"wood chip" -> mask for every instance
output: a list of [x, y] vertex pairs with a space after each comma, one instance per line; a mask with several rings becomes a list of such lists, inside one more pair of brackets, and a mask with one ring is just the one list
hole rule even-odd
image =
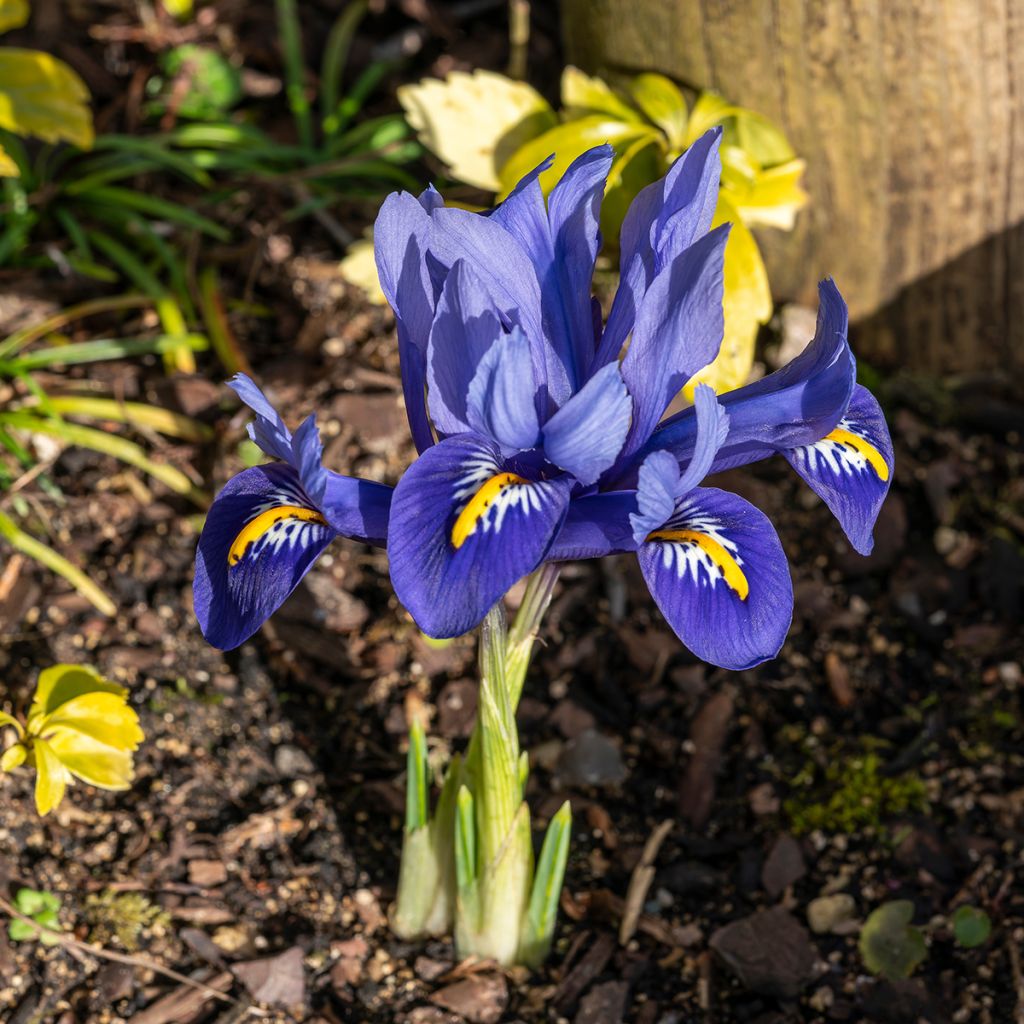
[[[201, 1014], [211, 999], [207, 993], [190, 986], [182, 985], [141, 1012], [130, 1018], [130, 1024], [187, 1024]], [[213, 975], [207, 973], [196, 978], [201, 981], [210, 988], [227, 993], [233, 982], [232, 975], [226, 971]]]
[[501, 1018], [508, 1000], [508, 988], [503, 974], [476, 974], [447, 986], [432, 995], [429, 999], [436, 1005], [459, 1014], [472, 1024], [496, 1024]]
[[730, 727], [734, 709], [734, 698], [732, 689], [728, 687], [706, 699], [695, 718], [690, 731], [693, 751], [682, 781], [679, 804], [682, 815], [697, 829], [702, 828], [709, 818], [715, 795], [715, 775], [720, 761], [722, 749]]
[[301, 947], [293, 947], [280, 955], [236, 964], [232, 970], [256, 1001], [265, 1005], [283, 1008], [297, 1007], [305, 1003], [306, 993], [304, 955]]
[[623, 915], [619, 931], [619, 941], [621, 945], [626, 945], [635, 933], [648, 892], [655, 876], [655, 860], [662, 844], [674, 827], [674, 820], [668, 819], [660, 824], [647, 840], [639, 861], [633, 871], [628, 888]]

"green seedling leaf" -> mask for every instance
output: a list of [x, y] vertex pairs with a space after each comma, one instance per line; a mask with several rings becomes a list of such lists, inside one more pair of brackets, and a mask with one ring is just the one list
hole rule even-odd
[[12, 920], [8, 927], [8, 933], [12, 941], [21, 942], [39, 940], [45, 945], [55, 945], [60, 941], [57, 937], [40, 931], [36, 926], [54, 931], [60, 931], [59, 913], [61, 900], [51, 893], [22, 887], [16, 894], [14, 903], [17, 910], [34, 921], [35, 925], [19, 919]]
[[[163, 55], [161, 62], [164, 73], [170, 79], [176, 80], [169, 90], [175, 97], [175, 110], [182, 117], [198, 120], [212, 120], [222, 117], [243, 98], [241, 74], [217, 49], [193, 44], [184, 44], [173, 48]], [[158, 111], [167, 109], [168, 101], [166, 97], [157, 102]], [[182, 92], [180, 82], [186, 83]]]
[[962, 948], [972, 949], [982, 945], [987, 941], [991, 933], [991, 920], [986, 912], [978, 908], [969, 905], [965, 905], [958, 908], [952, 916], [952, 922], [955, 940]]
[[407, 762], [406, 816], [405, 827], [407, 832], [413, 832], [427, 824], [429, 817], [428, 790], [429, 774], [426, 739], [422, 725], [414, 720], [410, 726]]
[[476, 856], [476, 833], [474, 815], [474, 802], [472, 794], [466, 786], [462, 786], [458, 794], [455, 819], [455, 860], [457, 887], [460, 892], [472, 885], [476, 878], [477, 873]]
[[858, 945], [865, 965], [872, 973], [890, 980], [907, 979], [927, 956], [927, 949], [923, 933], [911, 924], [914, 912], [913, 902], [906, 900], [886, 902], [870, 914], [862, 928]]
[[566, 801], [549, 823], [535, 875], [528, 908], [523, 924], [519, 959], [528, 966], [536, 967], [542, 963], [551, 947], [561, 891], [567, 863], [571, 833], [572, 816], [570, 803]]

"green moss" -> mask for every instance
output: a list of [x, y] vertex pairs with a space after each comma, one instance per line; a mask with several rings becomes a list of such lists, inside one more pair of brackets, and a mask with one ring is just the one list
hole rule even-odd
[[91, 927], [90, 940], [101, 945], [105, 945], [116, 939], [125, 950], [133, 953], [139, 946], [139, 941], [143, 933], [166, 928], [170, 920], [165, 911], [138, 892], [119, 893], [108, 889], [100, 893], [89, 895], [85, 902], [85, 919]]
[[881, 830], [888, 819], [907, 812], [927, 810], [928, 804], [925, 784], [916, 774], [908, 772], [891, 778], [881, 774], [879, 756], [871, 751], [842, 759], [830, 759], [823, 771], [811, 763], [799, 773], [801, 785], [809, 785], [810, 793], [786, 800], [784, 807], [794, 832], [799, 834], [817, 830], [845, 833], [852, 833], [869, 828]]

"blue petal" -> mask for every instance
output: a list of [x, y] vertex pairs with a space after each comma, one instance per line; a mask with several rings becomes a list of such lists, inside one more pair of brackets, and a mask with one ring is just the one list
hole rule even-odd
[[571, 473], [584, 485], [591, 485], [613, 464], [629, 431], [632, 402], [616, 363], [611, 363], [601, 369], [543, 427], [543, 447], [548, 460]]
[[381, 208], [374, 226], [375, 255], [381, 287], [395, 314], [398, 338], [402, 381], [407, 414], [415, 444], [421, 452], [434, 443], [427, 414], [425, 395], [425, 368], [426, 348], [434, 311], [435, 293], [428, 268], [427, 253], [431, 232], [430, 211], [440, 202], [440, 197], [431, 189], [418, 200], [407, 193], [395, 193], [387, 197]]
[[545, 350], [540, 288], [535, 269], [522, 245], [493, 218], [458, 209], [438, 208], [432, 215], [431, 255], [445, 268], [451, 268], [458, 260], [463, 260], [472, 268], [501, 314], [507, 327], [518, 323], [534, 346], [534, 375], [538, 384], [543, 384], [547, 374], [547, 359]]
[[395, 592], [422, 630], [435, 637], [455, 637], [471, 630], [516, 581], [541, 564], [564, 518], [568, 504], [570, 482], [566, 478], [536, 483], [508, 473], [496, 445], [479, 436], [462, 435], [445, 439], [423, 455], [405, 472], [394, 493], [389, 526], [388, 553]]
[[[855, 362], [847, 340], [847, 308], [833, 281], [827, 279], [819, 286], [820, 304], [815, 337], [799, 357], [782, 369], [754, 383], [718, 397], [729, 416], [729, 433], [711, 468], [712, 473], [761, 459], [773, 453], [818, 441], [835, 428], [848, 407], [855, 383]], [[697, 431], [696, 413], [692, 408], [663, 421], [639, 454], [661, 449], [670, 450], [683, 465], [692, 458]]]
[[641, 448], [651, 435], [668, 405], [694, 373], [712, 361], [717, 354], [723, 336], [723, 256], [729, 225], [723, 225], [688, 248], [656, 277], [645, 295], [637, 317], [629, 349], [622, 363], [622, 375], [633, 398], [633, 419], [623, 457]]
[[620, 236], [620, 283], [594, 363], [595, 369], [616, 358], [633, 327], [644, 296], [658, 272], [709, 230], [717, 202], [721, 165], [718, 153], [721, 128], [706, 132], [673, 164], [665, 178], [646, 187], [636, 196], [625, 217]]
[[285, 600], [336, 534], [308, 499], [293, 468], [278, 463], [246, 469], [231, 480], [217, 496], [207, 516], [197, 550], [194, 586], [194, 605], [205, 639], [215, 646], [228, 651], [248, 639]]
[[679, 502], [671, 519], [642, 545], [637, 555], [650, 591], [664, 616], [684, 644], [700, 658], [715, 665], [736, 670], [749, 668], [775, 656], [783, 645], [792, 617], [793, 591], [785, 555], [772, 525], [759, 510], [736, 496], [714, 488], [697, 488]]
[[594, 558], [635, 550], [637, 546], [630, 529], [630, 518], [637, 508], [636, 491], [621, 491], [595, 494], [572, 499], [567, 516], [547, 556], [547, 561], [563, 561]]
[[264, 394], [252, 380], [239, 372], [227, 383], [256, 414], [256, 421], [248, 426], [249, 437], [265, 452], [284, 461], [297, 471], [304, 491], [317, 506], [322, 499], [326, 485], [327, 471], [321, 466], [322, 447], [314, 416], [307, 417], [293, 436]]
[[251, 439], [267, 454], [290, 463], [292, 459], [292, 439], [291, 434], [278, 413], [257, 385], [246, 374], [238, 373], [227, 382], [244, 403], [256, 414], [256, 420], [247, 428]]
[[509, 335], [502, 334], [482, 357], [468, 389], [467, 416], [470, 427], [475, 431], [494, 440], [505, 448], [523, 450], [534, 448], [538, 441], [539, 425], [532, 384], [530, 346], [525, 336], [517, 326]]
[[658, 529], [670, 519], [675, 509], [680, 480], [679, 468], [675, 458], [668, 452], [660, 451], [649, 454], [640, 467], [636, 502], [638, 511], [629, 517], [633, 537], [637, 544], [643, 543], [647, 536]]
[[700, 383], [695, 390], [693, 406], [697, 424], [697, 436], [692, 458], [679, 482], [676, 496], [681, 497], [701, 482], [709, 472], [716, 456], [726, 439], [729, 428], [729, 417], [712, 388]]
[[381, 547], [386, 544], [393, 488], [382, 484], [327, 471], [325, 491], [319, 509], [331, 527], [344, 537]]
[[[428, 400], [431, 416], [439, 431], [445, 434], [461, 433], [470, 429], [467, 405], [470, 384], [483, 357], [504, 333], [491, 297], [480, 278], [464, 261], [459, 260], [452, 267], [445, 281], [430, 334], [427, 357]], [[528, 373], [521, 385], [532, 395], [532, 376]]]
[[872, 531], [882, 504], [890, 487], [894, 465], [893, 449], [883, 414], [877, 402], [868, 390], [858, 385], [847, 410], [835, 429], [820, 441], [785, 451], [784, 455], [796, 471], [823, 500], [837, 518], [854, 548], [863, 555], [870, 554], [873, 546]]
[[578, 390], [590, 369], [596, 347], [591, 306], [593, 272], [600, 244], [600, 212], [606, 181], [613, 159], [613, 150], [608, 144], [586, 151], [574, 161], [551, 192], [548, 209], [554, 252], [553, 268], [557, 277], [551, 288], [546, 277], [542, 278], [545, 297], [553, 290], [559, 297], [564, 325], [564, 339], [560, 347], [560, 354], [566, 366], [572, 391]]

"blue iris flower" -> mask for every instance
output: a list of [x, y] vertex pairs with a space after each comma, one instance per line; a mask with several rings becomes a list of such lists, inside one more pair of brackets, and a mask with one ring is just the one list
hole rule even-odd
[[856, 549], [865, 553], [893, 472], [893, 451], [879, 406], [856, 382], [844, 302], [832, 281], [822, 283], [816, 335], [801, 356], [778, 372], [722, 397], [700, 386], [693, 407], [663, 421], [667, 406], [692, 376], [716, 357], [723, 335], [722, 266], [728, 226], [710, 230], [720, 177], [719, 130], [707, 133], [658, 181], [638, 194], [624, 221], [620, 241], [621, 282], [606, 323], [591, 293], [601, 201], [613, 157], [609, 146], [597, 147], [575, 160], [545, 202], [538, 180], [547, 163], [528, 175], [499, 207], [483, 215], [445, 206], [438, 192], [391, 195], [374, 226], [381, 285], [396, 315], [406, 409], [419, 456], [393, 490], [325, 471], [311, 419], [292, 436], [250, 380], [233, 385], [258, 415], [252, 437], [281, 464], [248, 469], [228, 484], [211, 510], [197, 557], [196, 609], [208, 640], [224, 648], [242, 642], [280, 604], [331, 539], [339, 534], [387, 546], [395, 592], [425, 633], [446, 638], [470, 631], [513, 584], [544, 562], [635, 552], [652, 595], [679, 638], [702, 659], [729, 668], [747, 668], [778, 654], [791, 621], [793, 597], [788, 567], [776, 532], [764, 514], [741, 498], [701, 483], [715, 472], [781, 453], [833, 511]]

